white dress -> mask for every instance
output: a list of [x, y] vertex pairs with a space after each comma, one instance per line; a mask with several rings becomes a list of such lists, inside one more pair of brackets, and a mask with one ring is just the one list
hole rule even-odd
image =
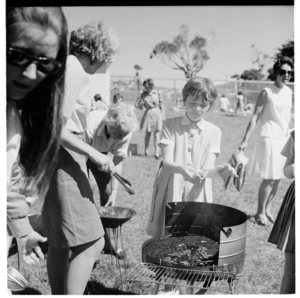
[[[220, 128], [202, 119], [199, 123], [191, 123], [185, 115], [179, 117], [168, 119], [164, 122], [160, 144], [164, 144], [172, 146], [174, 151], [174, 161], [179, 164], [190, 165], [196, 169], [201, 169], [208, 154], [213, 153], [218, 156], [220, 154], [221, 134]], [[207, 178], [196, 184], [185, 181], [182, 175], [178, 174], [170, 174], [161, 166], [156, 176], [153, 188], [152, 199], [148, 226], [146, 232], [150, 235], [154, 237], [162, 235], [164, 230], [165, 212], [165, 207], [167, 202], [184, 202], [184, 201], [212, 203], [213, 199], [212, 194], [212, 186], [211, 179]]]
[[286, 86], [280, 89], [274, 85], [264, 88], [268, 95], [268, 101], [259, 119], [258, 128], [259, 126], [259, 134], [253, 154], [249, 162], [249, 168], [248, 175], [255, 175], [259, 174], [261, 179], [271, 179], [273, 180], [285, 178], [283, 171], [286, 158], [280, 154], [289, 136], [289, 124], [291, 119], [292, 97], [292, 90]]

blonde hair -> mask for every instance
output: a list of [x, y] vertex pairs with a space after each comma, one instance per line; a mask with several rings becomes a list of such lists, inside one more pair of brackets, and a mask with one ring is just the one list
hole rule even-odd
[[120, 105], [111, 105], [109, 108], [105, 117], [105, 121], [107, 125], [114, 129], [123, 133], [128, 133], [132, 131], [136, 131], [139, 128], [138, 121], [137, 117], [132, 107], [128, 105], [124, 104]]
[[198, 97], [203, 97], [210, 102], [210, 108], [212, 108], [217, 97], [218, 96], [217, 91], [213, 83], [209, 79], [200, 77], [195, 77], [191, 79], [185, 84], [185, 85], [182, 91], [183, 102], [184, 101], [185, 102], [188, 96], [191, 95]]
[[90, 22], [90, 23], [83, 25], [76, 30], [71, 32], [71, 35], [69, 45], [69, 53], [72, 54], [76, 53], [79, 54], [85, 54], [90, 58], [91, 62], [95, 63], [98, 61], [110, 61], [113, 57], [118, 51], [119, 46], [119, 42], [112, 28], [105, 25], [101, 22], [98, 23], [94, 22]]

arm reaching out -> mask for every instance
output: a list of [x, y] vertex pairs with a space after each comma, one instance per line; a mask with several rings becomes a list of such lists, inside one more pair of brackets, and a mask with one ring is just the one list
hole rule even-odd
[[244, 151], [248, 146], [248, 141], [253, 131], [266, 104], [268, 100], [268, 95], [266, 91], [264, 89], [259, 95], [257, 100], [253, 114], [250, 121], [248, 125], [243, 139], [238, 148], [241, 152], [241, 150]]

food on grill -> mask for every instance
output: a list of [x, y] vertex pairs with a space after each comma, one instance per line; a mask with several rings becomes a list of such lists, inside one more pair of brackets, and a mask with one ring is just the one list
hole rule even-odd
[[218, 261], [219, 243], [211, 239], [201, 235], [188, 235], [180, 237], [162, 237], [149, 242], [143, 249], [143, 253], [148, 262], [164, 266], [181, 267], [203, 267], [216, 265]]

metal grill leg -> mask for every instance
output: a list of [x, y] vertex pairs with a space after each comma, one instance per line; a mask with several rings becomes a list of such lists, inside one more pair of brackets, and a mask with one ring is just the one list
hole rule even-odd
[[156, 283], [154, 287], [154, 289], [153, 294], [156, 295], [157, 295], [159, 290], [159, 285], [161, 284]]

